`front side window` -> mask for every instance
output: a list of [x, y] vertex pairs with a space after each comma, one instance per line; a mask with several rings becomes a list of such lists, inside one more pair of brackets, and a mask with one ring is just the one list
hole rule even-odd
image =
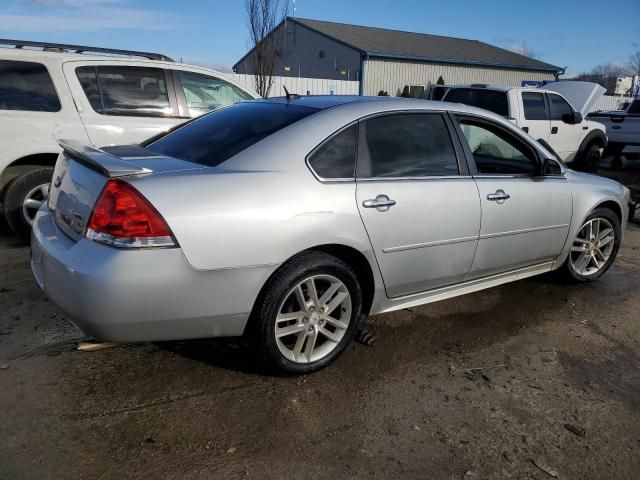
[[253, 99], [250, 95], [239, 88], [229, 83], [218, 78], [207, 75], [185, 71], [179, 71], [178, 73], [189, 111], [190, 117], [196, 117], [213, 110], [245, 100]]
[[505, 117], [509, 116], [507, 92], [477, 88], [451, 88], [443, 99], [443, 101], [455, 103], [460, 103], [471, 106], [488, 110]]
[[[148, 150], [161, 155], [165, 155], [211, 167], [216, 166], [265, 138], [290, 125], [318, 111], [318, 109], [279, 103], [259, 102], [246, 102], [224, 108], [187, 123], [176, 130], [145, 146]], [[282, 153], [286, 153], [285, 145]]]
[[123, 66], [88, 66], [79, 68], [75, 71], [93, 109], [97, 112], [105, 115], [161, 117], [172, 116], [173, 112], [169, 100], [164, 71], [158, 68]]
[[568, 102], [558, 95], [554, 94], [549, 94], [550, 112], [550, 120], [563, 120], [563, 115], [571, 115], [574, 111]]
[[525, 119], [530, 120], [546, 120], [547, 116], [546, 107], [543, 94], [542, 93], [528, 92], [523, 92], [522, 95]]
[[627, 111], [630, 114], [640, 114], [640, 100], [634, 100], [636, 101], [632, 102]]
[[10, 110], [52, 112], [60, 111], [61, 105], [52, 80], [45, 66], [39, 63], [18, 61], [0, 60], [0, 110]]
[[335, 135], [321, 145], [309, 158], [309, 165], [318, 176], [324, 179], [353, 178], [354, 174], [356, 157], [356, 126], [354, 125]]
[[460, 123], [461, 128], [472, 154], [479, 174], [535, 175], [537, 162], [535, 155], [524, 143], [511, 134], [499, 128], [483, 122], [477, 122], [472, 120], [462, 119]]
[[443, 117], [439, 114], [420, 114], [395, 114], [373, 118], [362, 122], [360, 132], [357, 174], [358, 178], [387, 177], [416, 177], [458, 175], [459, 171], [453, 144]]

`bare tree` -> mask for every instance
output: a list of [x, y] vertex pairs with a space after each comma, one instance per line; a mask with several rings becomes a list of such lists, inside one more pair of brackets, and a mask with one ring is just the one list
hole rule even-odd
[[575, 79], [580, 80], [589, 81], [597, 83], [607, 89], [606, 94], [611, 95], [615, 94], [617, 79], [619, 77], [627, 76], [630, 72], [628, 66], [608, 62], [595, 67], [589, 72], [581, 73]]
[[631, 72], [635, 75], [640, 75], [640, 50], [629, 56], [629, 65]]
[[285, 17], [288, 6], [288, 1], [278, 0], [245, 0], [245, 7], [247, 15], [247, 23], [250, 35], [250, 45], [253, 51], [249, 58], [255, 79], [256, 90], [263, 98], [267, 97], [272, 86], [274, 69], [279, 55], [280, 36], [276, 33], [269, 35]]

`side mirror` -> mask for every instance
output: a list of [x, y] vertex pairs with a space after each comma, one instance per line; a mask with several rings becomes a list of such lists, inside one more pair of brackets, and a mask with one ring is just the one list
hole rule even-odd
[[544, 158], [540, 166], [540, 176], [551, 175], [561, 175], [562, 171], [560, 166], [556, 160], [547, 158]]
[[562, 121], [565, 123], [574, 125], [577, 124], [581, 123], [583, 121], [583, 117], [581, 113], [575, 111], [569, 114], [563, 114], [562, 117]]

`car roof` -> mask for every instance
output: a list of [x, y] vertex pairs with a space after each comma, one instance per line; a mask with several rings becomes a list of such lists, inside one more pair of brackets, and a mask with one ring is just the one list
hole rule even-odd
[[129, 55], [101, 54], [96, 54], [78, 53], [63, 51], [50, 51], [39, 49], [22, 48], [0, 47], [0, 56], [6, 58], [10, 57], [15, 58], [27, 59], [35, 61], [40, 60], [48, 60], [60, 63], [71, 61], [91, 61], [98, 60], [103, 61], [107, 60], [112, 61], [132, 61], [144, 63], [149, 63], [150, 65], [165, 64], [182, 65], [167, 61], [153, 60], [139, 56]]
[[[345, 106], [351, 104], [376, 103], [374, 108], [383, 111], [387, 110], [408, 109], [422, 109], [445, 110], [452, 109], [455, 105], [455, 110], [460, 111], [460, 104], [411, 98], [380, 96], [336, 95], [310, 95], [304, 96], [292, 94], [290, 98], [284, 97], [271, 97], [267, 99], [262, 99], [254, 100], [254, 102], [259, 102], [296, 105], [321, 110], [339, 106]], [[464, 105], [464, 109], [469, 108]]]

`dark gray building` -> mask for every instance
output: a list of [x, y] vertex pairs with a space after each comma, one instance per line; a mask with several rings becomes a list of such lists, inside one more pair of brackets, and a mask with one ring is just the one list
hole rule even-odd
[[[562, 68], [497, 47], [479, 41], [313, 20], [287, 17], [270, 35], [279, 35], [279, 54], [274, 75], [285, 76], [359, 81], [361, 94], [376, 95], [381, 89], [392, 95], [399, 95], [406, 84], [417, 97], [441, 76], [447, 84], [462, 83], [483, 83], [513, 86], [520, 86], [522, 81], [553, 80], [557, 74], [562, 72]], [[236, 73], [252, 74], [252, 51], [250, 51], [232, 67]]]

